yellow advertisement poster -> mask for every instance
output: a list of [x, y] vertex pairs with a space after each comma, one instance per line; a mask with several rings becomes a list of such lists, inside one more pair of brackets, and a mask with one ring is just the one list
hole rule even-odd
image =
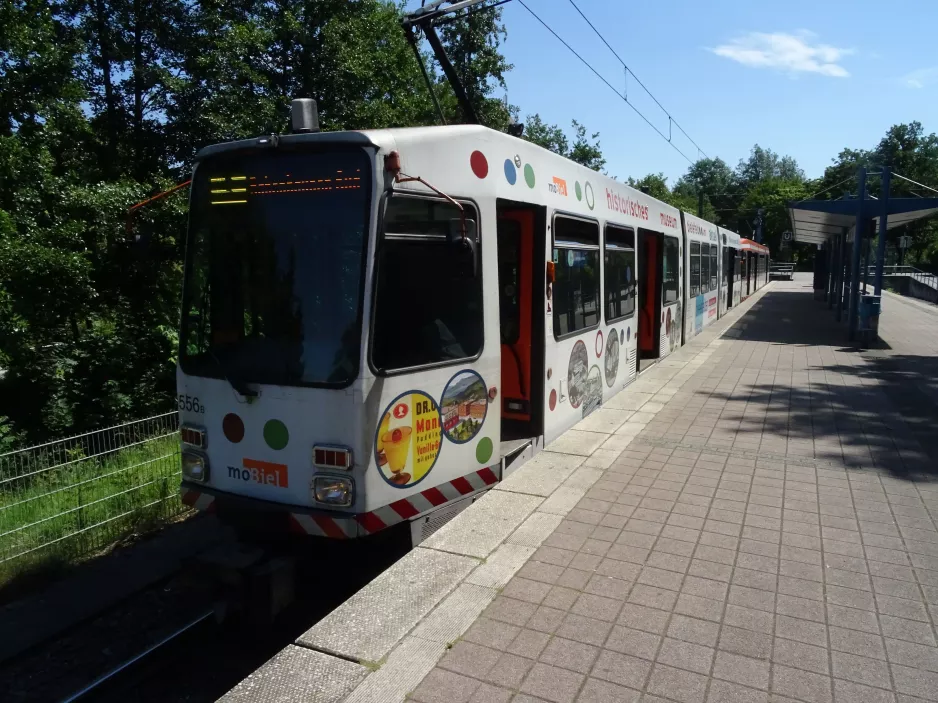
[[439, 454], [441, 441], [441, 426], [439, 408], [432, 398], [420, 391], [413, 391], [400, 396], [389, 405], [383, 414], [377, 432], [375, 447], [376, 461], [384, 479], [396, 487], [406, 487], [421, 481], [433, 467]]

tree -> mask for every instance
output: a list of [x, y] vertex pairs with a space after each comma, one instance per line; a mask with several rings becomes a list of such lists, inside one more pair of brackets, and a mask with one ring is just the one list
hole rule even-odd
[[526, 117], [523, 138], [546, 149], [594, 170], [601, 172], [606, 162], [601, 150], [598, 131], [587, 138], [587, 129], [576, 120], [572, 120], [574, 138], [572, 146], [568, 137], [558, 125], [547, 125], [537, 113]]
[[740, 160], [736, 170], [736, 178], [738, 183], [744, 190], [761, 181], [774, 178], [790, 181], [804, 180], [804, 172], [799, 168], [795, 159], [789, 156], [780, 157], [770, 149], [764, 149], [757, 144], [752, 149], [749, 158]]

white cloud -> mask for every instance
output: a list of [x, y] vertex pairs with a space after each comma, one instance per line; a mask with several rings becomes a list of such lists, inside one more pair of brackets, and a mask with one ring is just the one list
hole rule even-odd
[[811, 43], [816, 37], [810, 32], [803, 30], [793, 34], [779, 32], [771, 33], [751, 32], [733, 39], [726, 43], [711, 49], [713, 53], [751, 67], [775, 69], [791, 74], [804, 73], [815, 73], [835, 77], [848, 77], [850, 73], [838, 62], [845, 56], [851, 54], [852, 50], [834, 47], [826, 44]]
[[938, 66], [933, 67], [918, 69], [907, 74], [900, 79], [903, 84], [907, 87], [915, 89], [920, 89], [933, 82], [938, 82]]

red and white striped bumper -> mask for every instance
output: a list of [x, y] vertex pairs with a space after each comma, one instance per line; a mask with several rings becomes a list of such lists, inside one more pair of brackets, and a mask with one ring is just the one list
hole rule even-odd
[[294, 531], [312, 535], [340, 539], [362, 537], [379, 531], [490, 486], [499, 480], [492, 468], [486, 468], [479, 471], [426, 490], [369, 512], [343, 518], [310, 514], [290, 513], [290, 522]]
[[[340, 516], [317, 511], [287, 513], [292, 531], [305, 534], [336, 539], [350, 539], [369, 535], [406, 520], [414, 518], [450, 502], [484, 489], [498, 482], [498, 476], [492, 468], [485, 469], [409, 496], [393, 503], [363, 514]], [[181, 498], [184, 503], [202, 511], [213, 512], [215, 508], [215, 496], [186, 485], [181, 488]]]
[[186, 487], [182, 487], [181, 492], [181, 499], [183, 503], [198, 510], [206, 512], [213, 512], [215, 507], [215, 496]]

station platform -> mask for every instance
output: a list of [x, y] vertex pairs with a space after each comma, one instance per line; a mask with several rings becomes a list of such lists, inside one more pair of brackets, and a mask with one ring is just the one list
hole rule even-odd
[[938, 699], [938, 553], [935, 421], [938, 417], [938, 309], [890, 296], [883, 302], [880, 348], [862, 351], [844, 345], [845, 331], [814, 298], [810, 277], [796, 275], [793, 281], [771, 283], [636, 381], [467, 509], [225, 696], [224, 701], [416, 701], [423, 703], [658, 701], [914, 702]]

